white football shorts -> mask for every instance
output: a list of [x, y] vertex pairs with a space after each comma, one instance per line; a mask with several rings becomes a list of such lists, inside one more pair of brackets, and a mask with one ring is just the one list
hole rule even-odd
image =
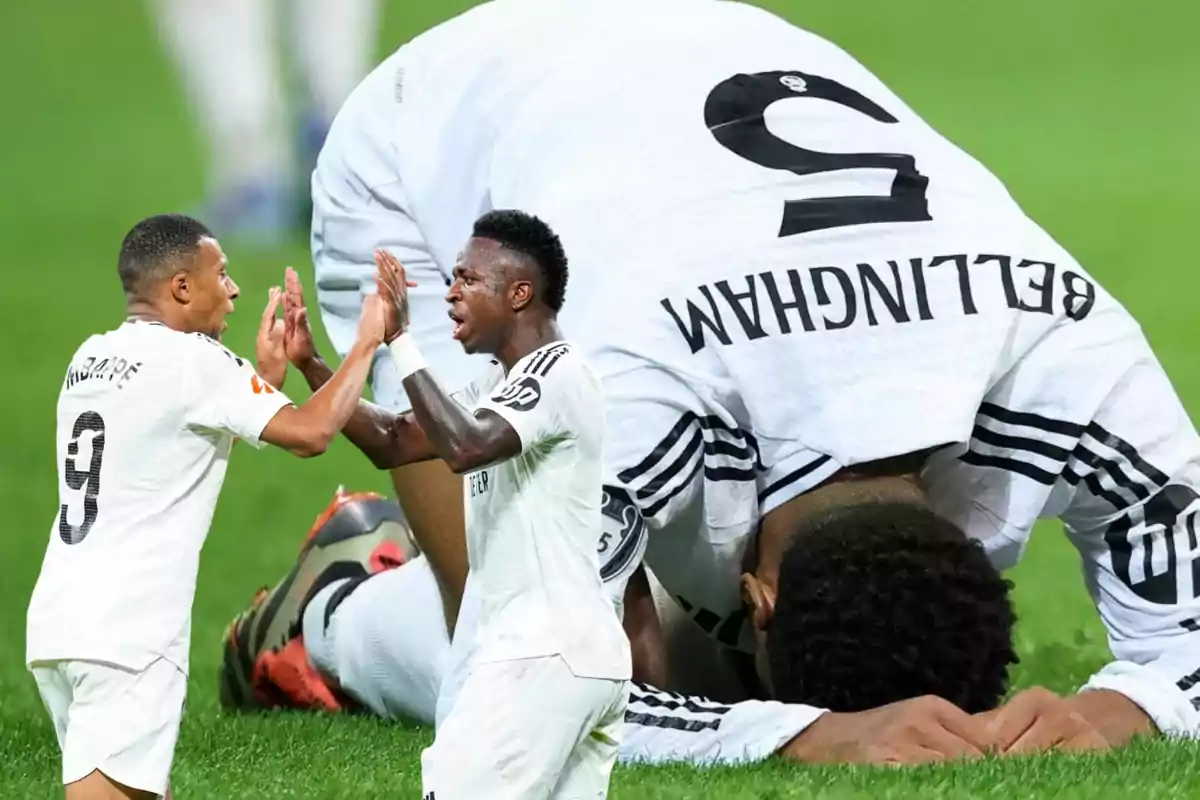
[[629, 682], [576, 677], [559, 656], [475, 664], [437, 733], [434, 743], [422, 754], [423, 796], [443, 800], [546, 800], [601, 800], [606, 797], [611, 773], [618, 754], [621, 730], [630, 689]]
[[105, 663], [74, 660], [35, 662], [30, 667], [45, 706], [53, 722], [62, 755], [62, 780], [65, 785], [84, 778], [95, 770], [126, 786], [166, 795], [186, 697], [187, 676], [172, 663], [160, 657], [140, 672]]

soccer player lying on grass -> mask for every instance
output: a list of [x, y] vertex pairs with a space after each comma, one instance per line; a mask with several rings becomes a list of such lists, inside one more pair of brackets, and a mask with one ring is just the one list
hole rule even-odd
[[275, 319], [280, 290], [273, 289], [260, 327], [258, 372], [221, 345], [220, 338], [239, 292], [218, 241], [202, 223], [182, 215], [158, 215], [138, 222], [123, 239], [117, 266], [126, 301], [126, 320], [114, 330], [88, 337], [72, 357], [61, 388], [57, 410], [57, 456], [60, 500], [41, 571], [28, 608], [26, 659], [55, 729], [62, 754], [62, 776], [68, 798], [148, 797], [169, 794], [169, 777], [186, 694], [191, 612], [200, 552], [207, 536], [235, 439], [279, 446], [303, 457], [320, 454], [355, 410], [375, 351], [384, 336], [386, 298], [365, 302], [354, 348], [330, 382], [298, 409], [279, 391], [286, 371], [281, 320]]

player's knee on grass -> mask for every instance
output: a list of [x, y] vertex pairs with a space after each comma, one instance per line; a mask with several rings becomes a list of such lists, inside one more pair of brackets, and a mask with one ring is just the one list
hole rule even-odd
[[782, 701], [804, 703], [839, 711], [858, 711], [924, 695], [939, 695], [971, 713], [995, 707], [1006, 689], [1008, 665], [1018, 661], [1012, 646], [1013, 612], [1009, 596], [1010, 584], [993, 568], [979, 543], [968, 539], [959, 528], [919, 505], [902, 503], [865, 503], [833, 510], [813, 520], [797, 533], [781, 564], [777, 600], [766, 639], [766, 655], [775, 696]]

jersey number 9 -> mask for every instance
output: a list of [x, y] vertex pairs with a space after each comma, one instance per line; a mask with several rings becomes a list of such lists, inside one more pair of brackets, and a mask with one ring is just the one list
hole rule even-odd
[[[67, 545], [78, 544], [87, 536], [98, 514], [98, 498], [105, 437], [105, 425], [101, 416], [92, 410], [81, 414], [75, 421], [64, 464], [64, 475], [67, 486], [73, 490], [84, 489], [83, 508], [83, 522], [77, 526], [68, 522], [68, 504], [61, 504], [58, 525], [59, 536]], [[79, 441], [86, 432], [92, 432], [90, 464], [86, 470], [78, 470]]]

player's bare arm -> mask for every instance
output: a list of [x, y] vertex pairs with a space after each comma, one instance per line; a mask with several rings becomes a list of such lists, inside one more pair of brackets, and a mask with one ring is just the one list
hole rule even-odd
[[389, 314], [390, 299], [379, 293], [366, 298], [355, 343], [336, 373], [302, 407], [286, 406], [264, 427], [261, 438], [302, 457], [319, 456], [349, 420], [357, 406], [366, 383], [375, 349], [382, 343], [386, 318]]
[[[424, 433], [411, 414], [397, 414], [361, 398], [341, 433], [368, 457], [378, 469], [391, 469], [404, 465], [437, 458]], [[295, 270], [287, 267], [283, 297], [282, 346], [285, 356], [302, 374], [312, 391], [317, 392], [330, 381], [335, 373], [317, 353], [310, 325], [301, 282]]]
[[[442, 388], [428, 369], [422, 366], [403, 376], [403, 384], [413, 406], [413, 415], [426, 436], [433, 451], [457, 474], [464, 474], [515, 456], [521, 452], [521, 440], [513, 427], [498, 414], [485, 410], [472, 414]], [[391, 253], [381, 250], [376, 253], [381, 291], [390, 295], [396, 312], [387, 337], [390, 344], [405, 334], [408, 324], [407, 280], [402, 267]]]

